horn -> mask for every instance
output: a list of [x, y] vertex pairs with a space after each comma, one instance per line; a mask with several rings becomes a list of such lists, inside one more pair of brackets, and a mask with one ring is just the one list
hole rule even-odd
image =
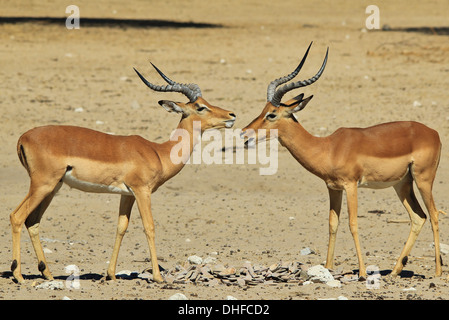
[[[307, 86], [312, 84], [318, 80], [322, 74], [325, 68], [327, 61], [329, 48], [327, 48], [325, 58], [321, 67], [317, 73], [316, 75], [309, 79], [301, 81], [290, 83], [282, 87], [275, 92], [274, 93], [270, 101], [274, 106], [279, 107], [282, 97], [288, 92], [294, 89]], [[293, 75], [296, 71], [296, 70], [292, 73]], [[290, 75], [288, 76], [284, 78], [286, 78], [290, 77]], [[307, 54], [307, 51], [306, 53], [305, 57]], [[304, 56], [303, 60], [305, 60]], [[303, 61], [300, 62], [303, 63]]]
[[302, 67], [306, 59], [311, 46], [313, 42], [311, 42], [307, 50], [300, 63], [294, 71], [288, 75], [275, 80], [270, 83], [267, 90], [267, 101], [271, 101], [275, 93], [276, 88], [280, 85], [285, 83], [291, 80], [298, 74]]
[[155, 85], [146, 80], [134, 67], [134, 69], [137, 74], [140, 78], [150, 89], [161, 92], [178, 92], [184, 94], [188, 98], [191, 103], [197, 100], [197, 98], [202, 96], [201, 91], [198, 85], [192, 83], [190, 84], [181, 84], [174, 81], [170, 79], [161, 71], [153, 64], [150, 62], [163, 79], [169, 84], [164, 86]]

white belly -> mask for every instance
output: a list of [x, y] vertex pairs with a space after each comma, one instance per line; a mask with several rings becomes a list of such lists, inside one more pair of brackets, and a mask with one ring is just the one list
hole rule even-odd
[[86, 181], [80, 180], [73, 176], [71, 170], [68, 170], [62, 179], [62, 181], [71, 187], [85, 192], [94, 193], [109, 193], [127, 195], [132, 195], [131, 190], [124, 184], [110, 185], [98, 184]]
[[361, 178], [357, 183], [357, 186], [361, 188], [365, 188], [380, 189], [387, 188], [393, 186], [397, 184], [408, 175], [409, 171], [408, 167], [404, 175], [398, 179], [391, 180], [385, 181], [379, 181], [366, 179], [363, 175]]

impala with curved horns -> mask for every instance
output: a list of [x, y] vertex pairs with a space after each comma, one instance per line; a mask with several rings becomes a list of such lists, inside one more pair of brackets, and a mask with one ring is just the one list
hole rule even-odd
[[[13, 261], [11, 267], [15, 279], [19, 282], [23, 282], [20, 260], [20, 237], [23, 224], [27, 227], [38, 261], [38, 268], [45, 278], [52, 279], [39, 238], [39, 226], [41, 218], [56, 193], [63, 183], [86, 192], [113, 193], [121, 195], [118, 224], [114, 247], [107, 273], [108, 279], [115, 279], [115, 270], [120, 246], [128, 225], [132, 206], [136, 200], [149, 246], [154, 280], [158, 282], [163, 281], [158, 265], [155, 246], [154, 224], [151, 209], [151, 194], [183, 168], [185, 162], [173, 163], [170, 157], [171, 150], [174, 145], [189, 144], [186, 148], [190, 153], [182, 157], [189, 157], [202, 132], [206, 129], [232, 127], [236, 117], [234, 113], [211, 105], [202, 97], [200, 88], [195, 84], [180, 84], [171, 80], [153, 65], [168, 85], [162, 86], [151, 84], [136, 70], [139, 77], [152, 90], [163, 92], [180, 92], [189, 99], [188, 103], [162, 100], [158, 103], [168, 111], [183, 114], [178, 127], [189, 134], [190, 139], [185, 139], [180, 142], [170, 140], [163, 143], [150, 142], [139, 136], [121, 136], [107, 134], [85, 128], [70, 126], [45, 126], [32, 129], [22, 135], [18, 140], [17, 149], [19, 158], [31, 178], [29, 191], [22, 203], [10, 215], [13, 244]], [[202, 124], [194, 126], [193, 122], [199, 122]]]
[[282, 96], [294, 89], [307, 86], [315, 82], [322, 74], [328, 58], [328, 52], [318, 73], [310, 79], [287, 84], [276, 90], [277, 87], [291, 80], [298, 74], [309, 52], [310, 44], [299, 66], [290, 74], [271, 82], [268, 88], [268, 100], [261, 114], [242, 130], [242, 135], [248, 139], [244, 142], [250, 145], [262, 140], [271, 138], [269, 134], [261, 135], [258, 130], [262, 132], [275, 132], [279, 141], [303, 167], [326, 182], [330, 199], [329, 228], [329, 239], [326, 268], [333, 268], [333, 260], [336, 236], [341, 208], [343, 190], [346, 193], [350, 228], [354, 241], [359, 265], [359, 275], [366, 278], [366, 270], [363, 260], [358, 236], [357, 215], [357, 187], [364, 187], [378, 189], [392, 186], [409, 214], [411, 222], [411, 230], [404, 247], [391, 274], [396, 275], [400, 273], [407, 260], [413, 245], [426, 219], [426, 215], [418, 203], [413, 190], [414, 180], [430, 216], [435, 245], [436, 267], [436, 275], [442, 274], [439, 239], [438, 212], [435, 206], [432, 194], [432, 188], [440, 158], [441, 144], [438, 132], [420, 123], [409, 121], [385, 123], [366, 128], [340, 128], [327, 137], [317, 137], [307, 132], [293, 115], [304, 108], [313, 96], [305, 98], [303, 93], [281, 104]]

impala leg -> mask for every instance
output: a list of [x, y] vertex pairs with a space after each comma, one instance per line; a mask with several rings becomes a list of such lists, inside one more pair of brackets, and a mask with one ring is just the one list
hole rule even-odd
[[[28, 194], [18, 207], [10, 215], [10, 220], [12, 231], [13, 255], [13, 260], [11, 266], [14, 278], [20, 283], [24, 283], [24, 279], [21, 273], [20, 242], [22, 227], [24, 223], [30, 215], [34, 217], [29, 219], [29, 226], [32, 227], [32, 220], [37, 221], [41, 211], [43, 212], [50, 202], [52, 200], [47, 198], [53, 191], [56, 188], [52, 187], [51, 188], [44, 186], [40, 188], [34, 188], [31, 186]], [[35, 249], [38, 252], [42, 251], [42, 257], [43, 253], [38, 237], [36, 242], [36, 237], [32, 234], [32, 241]], [[30, 232], [33, 234], [36, 231], [36, 227]], [[38, 208], [39, 205], [42, 208]]]
[[27, 218], [25, 221], [25, 224], [27, 229], [35, 252], [38, 260], [38, 269], [46, 279], [52, 280], [53, 278], [49, 270], [48, 266], [39, 237], [39, 227], [41, 219], [44, 213], [50, 204], [54, 196], [62, 185], [61, 181], [56, 187], [49, 195], [45, 197], [43, 201], [37, 206]]
[[157, 259], [155, 243], [155, 232], [154, 223], [151, 211], [151, 190], [147, 190], [143, 192], [136, 192], [136, 190], [133, 190], [136, 198], [144, 229], [144, 230], [149, 246], [153, 272], [153, 280], [159, 283], [163, 282], [162, 276], [161, 276]]
[[366, 268], [362, 257], [361, 248], [358, 235], [357, 210], [358, 203], [357, 198], [357, 186], [348, 186], [345, 190], [346, 192], [348, 209], [349, 219], [349, 224], [350, 230], [354, 240], [356, 251], [357, 256], [359, 264], [359, 277], [366, 277], [367, 273], [366, 272]]
[[329, 240], [327, 256], [326, 263], [325, 267], [329, 269], [333, 269], [333, 265], [336, 237], [337, 231], [339, 223], [340, 211], [341, 213], [342, 196], [343, 192], [340, 190], [335, 190], [328, 188], [330, 201], [329, 222]]
[[438, 219], [439, 217], [439, 213], [435, 206], [432, 194], [432, 184], [427, 181], [422, 182], [415, 179], [416, 182], [424, 203], [428, 211], [433, 232], [435, 249], [435, 254], [436, 270], [435, 272], [436, 276], [441, 276], [442, 272], [442, 262], [440, 250], [439, 235], [439, 223]]
[[121, 195], [120, 205], [118, 223], [115, 242], [112, 255], [109, 266], [107, 272], [107, 279], [114, 280], [116, 279], [115, 275], [116, 267], [119, 251], [122, 241], [127, 229], [129, 224], [129, 220], [132, 208], [135, 201], [135, 197], [131, 196]]
[[408, 238], [404, 247], [394, 268], [391, 273], [391, 275], [396, 276], [401, 272], [407, 261], [407, 258], [410, 253], [413, 246], [426, 220], [426, 216], [415, 196], [413, 189], [413, 181], [410, 177], [402, 181], [394, 187], [397, 194], [407, 211], [410, 217], [411, 223], [411, 229]]

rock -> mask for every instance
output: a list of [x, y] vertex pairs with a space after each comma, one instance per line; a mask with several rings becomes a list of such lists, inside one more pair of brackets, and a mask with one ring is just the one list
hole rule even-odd
[[421, 107], [422, 106], [421, 102], [420, 102], [416, 100], [413, 102], [413, 106], [416, 107]]
[[184, 294], [180, 293], [177, 293], [168, 298], [168, 300], [188, 300], [188, 299]]
[[236, 269], [232, 267], [228, 268], [227, 268], [219, 273], [219, 275], [223, 277], [232, 275], [236, 274]]
[[62, 281], [58, 281], [53, 280], [49, 281], [46, 281], [40, 284], [35, 286], [36, 289], [41, 289], [56, 290], [60, 290], [64, 289], [64, 284]]
[[411, 288], [405, 288], [401, 290], [403, 291], [415, 291], [417, 290], [413, 287], [409, 287]]
[[343, 285], [342, 284], [339, 280], [330, 280], [326, 282], [327, 285], [333, 288], [339, 288]]
[[203, 259], [202, 258], [195, 255], [191, 255], [193, 256], [189, 256], [188, 259], [189, 263], [198, 265], [202, 263], [203, 261]]
[[43, 247], [43, 252], [47, 254], [52, 253], [52, 250], [46, 247], [44, 249]]
[[215, 274], [222, 272], [227, 268], [225, 266], [221, 264], [216, 264], [218, 265], [213, 265], [211, 268], [211, 272]]
[[217, 260], [217, 258], [209, 256], [207, 257], [202, 261], [204, 264], [208, 264], [215, 263]]
[[236, 300], [238, 299], [230, 295], [229, 294], [226, 298], [226, 300]]
[[315, 252], [308, 247], [305, 248], [301, 249], [300, 252], [301, 255], [309, 255], [314, 253]]
[[321, 265], [311, 266], [307, 271], [307, 274], [312, 282], [317, 282], [326, 283], [329, 281], [334, 280], [333, 276], [331, 274], [328, 269], [325, 268]]

